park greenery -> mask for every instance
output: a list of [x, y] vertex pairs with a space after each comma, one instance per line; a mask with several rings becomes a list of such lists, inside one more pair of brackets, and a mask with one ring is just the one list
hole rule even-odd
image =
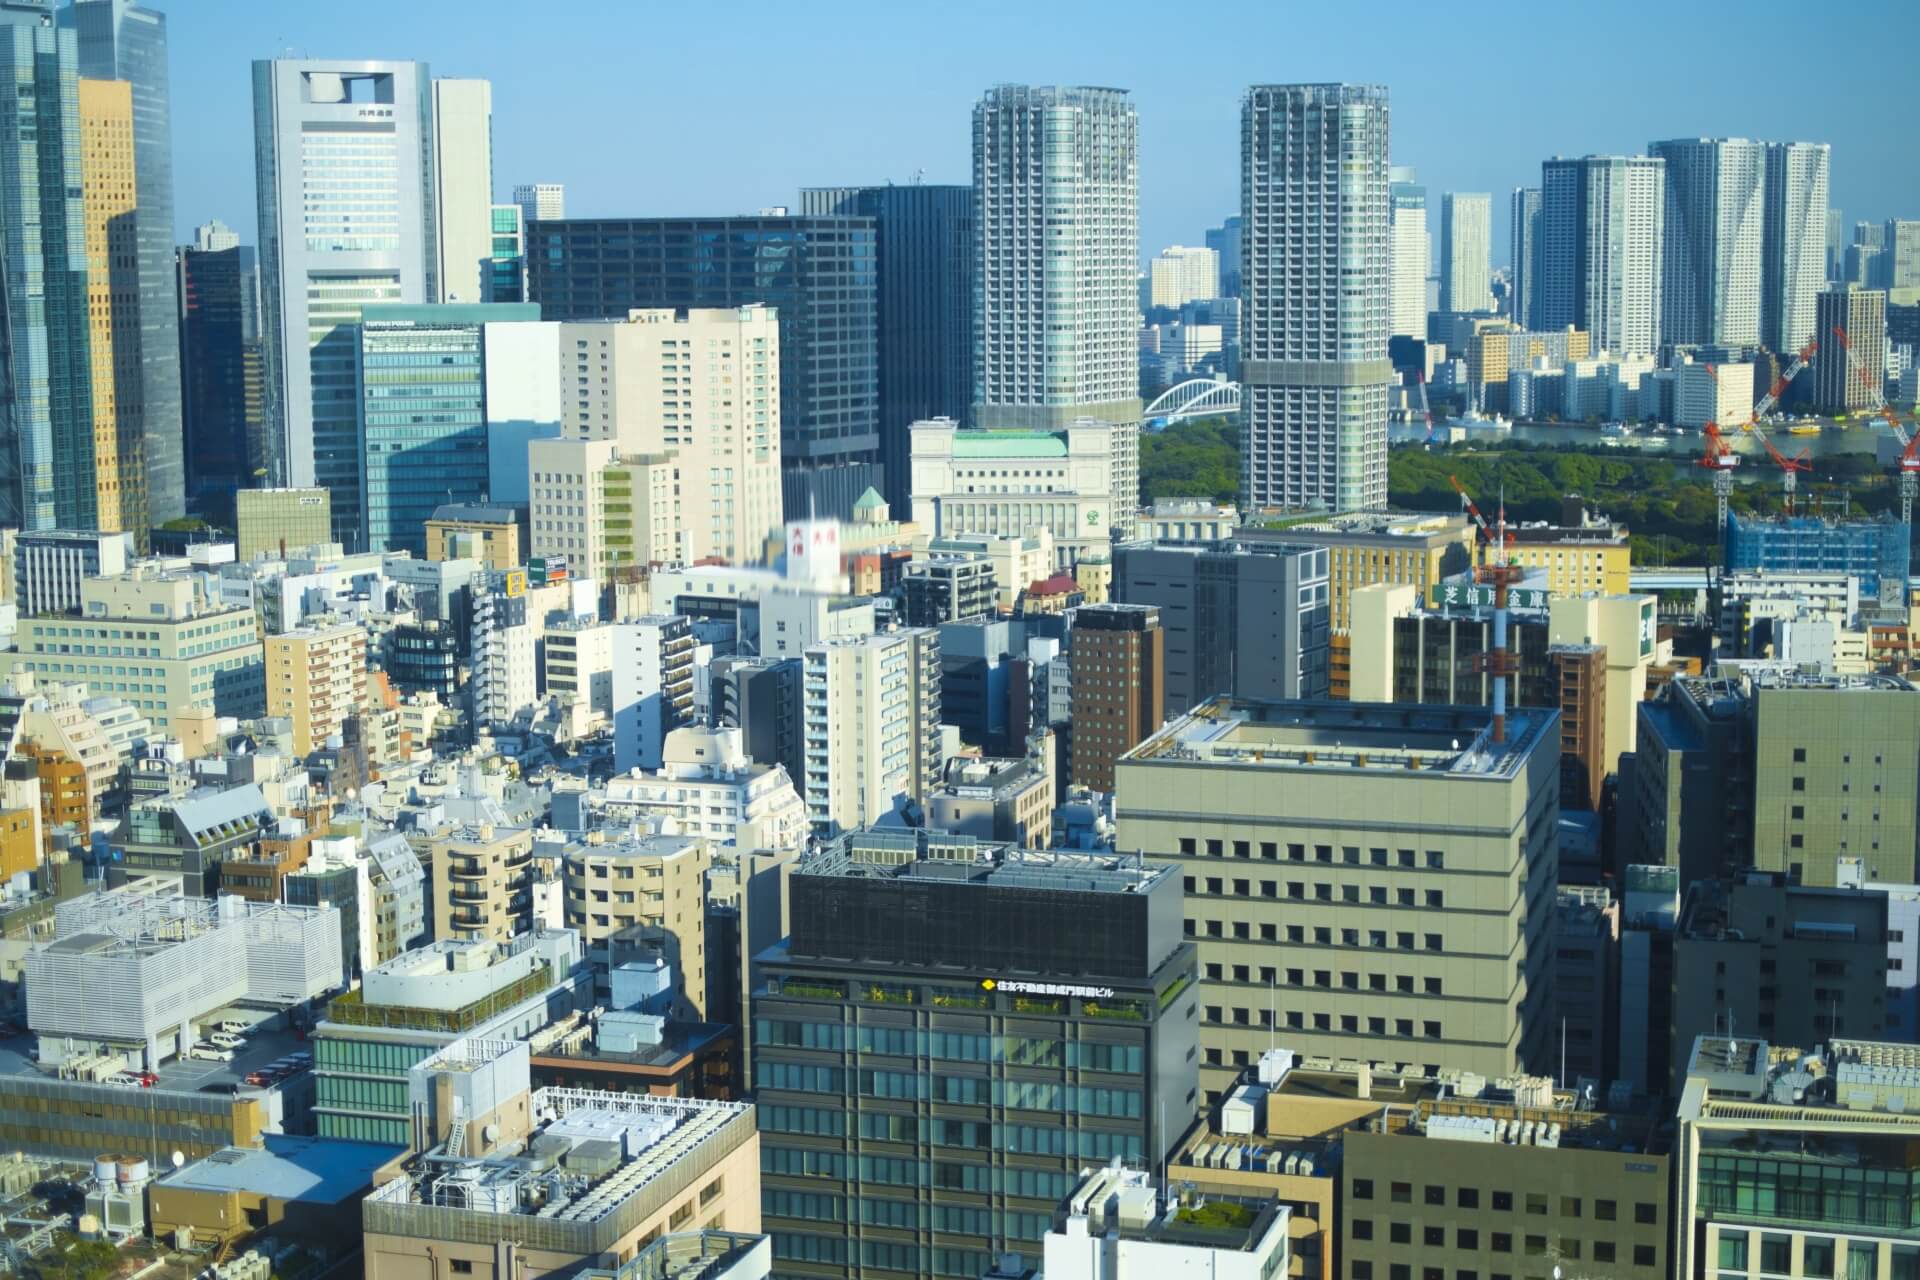
[[[1635, 563], [1685, 565], [1717, 561], [1716, 507], [1708, 471], [1693, 465], [1690, 457], [1499, 440], [1425, 448], [1412, 444], [1393, 448], [1389, 460], [1389, 501], [1396, 511], [1458, 511], [1461, 502], [1449, 479], [1456, 477], [1490, 519], [1504, 497], [1508, 518], [1517, 521], [1560, 521], [1565, 497], [1581, 495], [1591, 509], [1629, 526]], [[1141, 448], [1141, 491], [1143, 503], [1161, 497], [1205, 497], [1234, 502], [1238, 487], [1237, 435], [1231, 419], [1212, 418], [1176, 424], [1164, 431], [1143, 436]], [[1853, 514], [1880, 514], [1896, 502], [1893, 486], [1870, 454], [1843, 454], [1817, 458], [1813, 471], [1798, 478], [1803, 505], [1816, 498], [1831, 515], [1844, 494]], [[1772, 513], [1780, 510], [1780, 474], [1761, 459], [1745, 459], [1731, 502], [1737, 513]]]

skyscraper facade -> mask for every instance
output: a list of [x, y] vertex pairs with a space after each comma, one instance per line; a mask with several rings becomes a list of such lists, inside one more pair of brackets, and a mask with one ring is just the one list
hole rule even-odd
[[1245, 225], [1243, 345], [1242, 508], [1317, 505], [1338, 510], [1383, 508], [1387, 499], [1387, 401], [1391, 370], [1386, 353], [1389, 330], [1389, 105], [1384, 86], [1330, 85], [1259, 85], [1247, 92], [1242, 111], [1242, 213]]
[[182, 375], [187, 490], [190, 507], [227, 525], [233, 518], [233, 491], [257, 483], [256, 473], [266, 465], [256, 405], [248, 393], [250, 372], [257, 376], [259, 349], [257, 327], [257, 271], [252, 248], [235, 246], [212, 249], [184, 246], [179, 251], [180, 360]]
[[631, 309], [733, 308], [760, 302], [775, 309], [780, 333], [780, 418], [784, 509], [788, 518], [834, 515], [847, 519], [862, 492], [879, 484], [877, 241], [872, 218], [770, 215], [711, 219], [614, 219], [535, 222], [528, 226], [528, 294], [549, 320], [593, 320], [626, 316]]
[[1618, 355], [1644, 355], [1656, 353], [1662, 339], [1662, 262], [1665, 208], [1665, 161], [1657, 157], [1590, 156], [1546, 161], [1542, 167], [1539, 282], [1536, 296], [1536, 327], [1543, 330], [1573, 327], [1588, 331], [1596, 348]]
[[1153, 307], [1178, 308], [1192, 302], [1219, 297], [1219, 257], [1216, 250], [1176, 245], [1163, 250], [1150, 263], [1150, 300]]
[[522, 208], [514, 204], [495, 204], [490, 207], [490, 257], [485, 266], [485, 301], [496, 304], [525, 301], [525, 248]]
[[109, 532], [131, 532], [144, 547], [148, 530], [142, 401], [141, 314], [133, 110], [130, 84], [122, 81], [81, 78], [77, 86], [82, 158], [93, 431], [93, 467], [96, 492], [95, 528]]
[[491, 84], [485, 79], [438, 79], [433, 82], [433, 132], [438, 296], [433, 300], [448, 303], [478, 303], [487, 301], [492, 255]]
[[5, 278], [5, 326], [0, 335], [12, 395], [6, 440], [0, 442], [0, 526], [31, 530], [96, 527], [97, 512], [88, 323], [82, 163], [78, 111], [76, 40], [73, 31], [52, 27], [53, 0], [0, 0], [0, 64], [17, 84], [16, 94], [0, 96], [0, 134], [18, 142], [0, 149], [0, 194], [8, 214], [0, 222]]
[[126, 80], [131, 86], [136, 191], [134, 233], [138, 245], [140, 385], [138, 391], [147, 517], [156, 526], [185, 512], [185, 466], [183, 457], [182, 388], [175, 307], [167, 302], [175, 273], [167, 23], [164, 13], [131, 0], [77, 0], [61, 13], [61, 21], [77, 30], [78, 74], [89, 78]]
[[1510, 316], [1516, 324], [1529, 331], [1537, 329], [1537, 302], [1539, 283], [1541, 192], [1539, 188], [1515, 188], [1511, 196], [1510, 219]]
[[1765, 144], [1744, 139], [1678, 139], [1649, 144], [1649, 154], [1666, 161], [1661, 340], [1671, 344], [1745, 346], [1760, 341], [1761, 281], [1767, 161]]
[[1391, 218], [1391, 336], [1424, 340], [1427, 331], [1426, 280], [1432, 262], [1425, 187], [1418, 185], [1414, 168], [1397, 166], [1391, 170], [1390, 200]]
[[259, 60], [253, 64], [256, 168], [262, 289], [262, 331], [269, 387], [270, 481], [329, 489], [335, 540], [353, 549], [362, 546], [357, 323], [365, 304], [431, 302], [438, 292], [434, 205], [431, 74], [420, 61]]
[[876, 241], [880, 461], [885, 483], [879, 487], [896, 517], [911, 505], [911, 422], [932, 417], [966, 418], [971, 403], [973, 346], [972, 251], [973, 190], [968, 185], [906, 185], [803, 189], [800, 210], [803, 215], [850, 215], [873, 219]]
[[1204, 236], [1205, 245], [1219, 254], [1220, 294], [1224, 297], [1237, 298], [1241, 296], [1243, 219], [1236, 215], [1225, 219], [1220, 227], [1207, 229]]
[[1761, 342], [1779, 354], [1798, 350], [1815, 337], [1817, 299], [1826, 279], [1828, 232], [1830, 224], [1829, 193], [1830, 145], [1799, 142], [1767, 145], [1761, 305]]
[[1082, 417], [1138, 422], [1138, 117], [1124, 91], [1100, 88], [1003, 85], [987, 91], [973, 112], [975, 279], [975, 421], [980, 426], [1050, 430]]
[[[1883, 377], [1886, 337], [1886, 293], [1846, 284], [1819, 293], [1816, 302], [1816, 331], [1823, 339], [1812, 363], [1814, 405], [1819, 411], [1837, 413], [1876, 408], [1883, 403]], [[1844, 329], [1849, 340], [1844, 347], [1832, 334], [1835, 327]]]
[[1446, 192], [1442, 198], [1441, 299], [1440, 310], [1452, 312], [1492, 312], [1494, 307], [1491, 285], [1491, 194]]
[[558, 220], [566, 218], [565, 207], [564, 185], [556, 183], [517, 184], [513, 191], [513, 202], [521, 208], [524, 222], [530, 223], [536, 220]]

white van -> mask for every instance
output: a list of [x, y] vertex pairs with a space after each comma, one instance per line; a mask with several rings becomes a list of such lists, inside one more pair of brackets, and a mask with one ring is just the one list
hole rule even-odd
[[202, 1041], [195, 1044], [187, 1051], [187, 1058], [221, 1061], [231, 1061], [234, 1056], [233, 1050]]
[[237, 1050], [243, 1047], [246, 1042], [244, 1038], [223, 1030], [215, 1032], [206, 1038], [211, 1044], [229, 1050]]
[[216, 1024], [216, 1029], [221, 1032], [236, 1035], [243, 1035], [253, 1029], [252, 1024], [243, 1021], [232, 1019], [223, 1019]]

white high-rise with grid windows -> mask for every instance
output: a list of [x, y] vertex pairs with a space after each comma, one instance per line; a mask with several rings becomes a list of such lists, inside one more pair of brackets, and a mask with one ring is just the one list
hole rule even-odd
[[1590, 156], [1576, 159], [1556, 158], [1542, 163], [1539, 274], [1533, 297], [1535, 327], [1544, 331], [1575, 327], [1590, 332], [1594, 349], [1620, 356], [1655, 354], [1662, 343], [1662, 267], [1665, 232], [1665, 161], [1658, 157]]
[[330, 490], [334, 539], [353, 549], [363, 545], [357, 327], [362, 307], [371, 303], [430, 303], [438, 298], [431, 75], [426, 63], [399, 60], [256, 60], [253, 75], [262, 335], [267, 376], [269, 482]]
[[524, 224], [537, 220], [559, 220], [565, 217], [564, 185], [556, 183], [517, 184], [513, 190], [513, 203], [520, 207]]
[[1153, 307], [1179, 308], [1191, 302], [1220, 297], [1220, 256], [1215, 249], [1174, 245], [1163, 250], [1150, 262], [1150, 300]]
[[1242, 118], [1243, 316], [1242, 508], [1316, 506], [1340, 511], [1384, 508], [1387, 500], [1387, 400], [1392, 374], [1387, 355], [1390, 321], [1389, 107], [1387, 90], [1377, 85], [1255, 85], [1244, 98]]
[[1001, 86], [989, 90], [974, 108], [976, 425], [1053, 431], [1080, 417], [1138, 423], [1141, 410], [1138, 394], [1138, 264], [1137, 115], [1125, 92], [1114, 88]]
[[1666, 161], [1664, 227], [1662, 341], [1673, 344], [1751, 345], [1760, 341], [1762, 263], [1767, 145], [1743, 139], [1677, 139], [1649, 144], [1649, 154]]
[[1825, 285], [1826, 248], [1829, 211], [1830, 145], [1822, 143], [1793, 142], [1767, 145], [1766, 212], [1763, 245], [1763, 295], [1761, 301], [1761, 341], [1777, 353], [1796, 352], [1816, 336], [1817, 299]]
[[1449, 192], [1442, 195], [1441, 312], [1493, 312], [1494, 302], [1491, 287], [1490, 251], [1491, 237], [1490, 193], [1467, 193]]

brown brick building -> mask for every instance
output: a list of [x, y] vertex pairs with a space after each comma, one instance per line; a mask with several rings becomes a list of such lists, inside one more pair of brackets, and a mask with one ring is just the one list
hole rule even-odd
[[1070, 642], [1072, 749], [1071, 782], [1103, 792], [1113, 791], [1115, 761], [1161, 727], [1165, 701], [1165, 636], [1156, 606], [1107, 604], [1082, 607], [1073, 616]]

